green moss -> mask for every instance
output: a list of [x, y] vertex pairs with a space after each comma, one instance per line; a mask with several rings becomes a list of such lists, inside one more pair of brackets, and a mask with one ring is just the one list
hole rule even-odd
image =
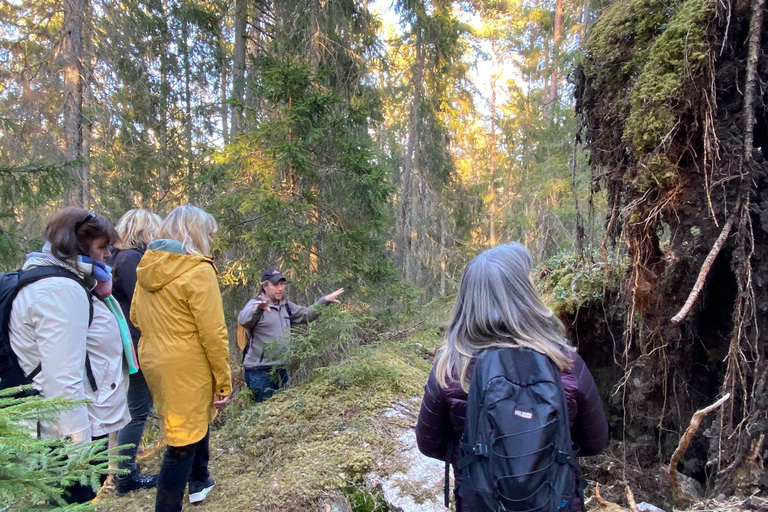
[[647, 58], [636, 84], [629, 93], [631, 112], [626, 122], [625, 137], [640, 155], [654, 151], [673, 128], [681, 111], [686, 111], [685, 97], [686, 85], [695, 83], [704, 72], [706, 57], [710, 45], [707, 36], [708, 27], [714, 17], [716, 3], [712, 0], [687, 0], [680, 4], [671, 17], [664, 31], [654, 40], [649, 49]]
[[[390, 474], [397, 469], [399, 442], [391, 433], [393, 426], [408, 427], [407, 423], [398, 426], [398, 419], [383, 417], [382, 412], [396, 400], [413, 405], [414, 413], [418, 404], [408, 399], [421, 396], [431, 366], [416, 354], [412, 341], [404, 342], [387, 342], [358, 352], [344, 361], [315, 373], [314, 379], [282, 391], [266, 402], [228, 410], [224, 425], [212, 432], [211, 451], [211, 473], [217, 481], [215, 500], [201, 505], [198, 511], [221, 510], [297, 511], [322, 509], [319, 505], [332, 496], [347, 495], [355, 510], [386, 512], [379, 498], [366, 491], [362, 479], [367, 473]], [[151, 492], [140, 491], [123, 498], [110, 498], [104, 505], [112, 506], [119, 502], [123, 512], [142, 510]]]
[[636, 79], [647, 59], [648, 45], [663, 31], [665, 24], [676, 4], [674, 0], [631, 0], [624, 2], [614, 2], [598, 19], [584, 45], [585, 55], [582, 64], [585, 74], [592, 83], [593, 89], [609, 95], [612, 100], [622, 102], [627, 84]]
[[580, 308], [602, 301], [607, 293], [619, 291], [622, 279], [626, 272], [626, 262], [611, 258], [607, 267], [604, 262], [597, 259], [593, 262], [583, 261], [571, 253], [560, 253], [541, 264], [537, 269], [537, 285], [545, 301], [556, 314], [575, 314]]
[[592, 118], [600, 121], [600, 129], [595, 128], [596, 145], [606, 152], [597, 156], [596, 163], [611, 167], [615, 165], [613, 151], [624, 146], [637, 165], [633, 170], [622, 175], [624, 181], [638, 198], [649, 190], [667, 190], [673, 185], [678, 171], [677, 164], [679, 148], [670, 149], [674, 128], [684, 117], [697, 114], [696, 107], [689, 101], [702, 86], [710, 44], [709, 31], [715, 15], [716, 0], [630, 0], [612, 4], [599, 18], [585, 44], [585, 54], [581, 63], [587, 86], [581, 100], [586, 103], [582, 108]]

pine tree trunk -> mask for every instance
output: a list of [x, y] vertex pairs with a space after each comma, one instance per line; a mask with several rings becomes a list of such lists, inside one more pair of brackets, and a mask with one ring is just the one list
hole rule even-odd
[[167, 195], [171, 188], [170, 177], [170, 171], [168, 163], [168, 100], [170, 96], [170, 83], [168, 77], [170, 70], [170, 64], [169, 60], [170, 52], [170, 27], [168, 26], [167, 7], [167, 1], [164, 0], [161, 7], [161, 14], [165, 24], [160, 45], [160, 83], [159, 106], [159, 127], [158, 125], [159, 143], [158, 152], [160, 156], [160, 184], [158, 188], [158, 206], [160, 206]]
[[399, 234], [396, 255], [396, 262], [403, 270], [407, 276], [411, 267], [406, 260], [410, 261], [411, 243], [411, 225], [409, 213], [412, 192], [411, 187], [411, 181], [416, 155], [417, 142], [419, 137], [419, 115], [421, 107], [422, 95], [421, 82], [422, 84], [425, 61], [424, 49], [422, 47], [421, 34], [417, 33], [415, 49], [415, 58], [413, 66], [412, 91], [412, 98], [409, 118], [406, 151], [404, 157], [400, 215], [399, 220]]
[[82, 65], [83, 43], [83, 25], [86, 6], [86, 0], [65, 0], [61, 43], [62, 69], [64, 88], [64, 94], [62, 112], [64, 128], [65, 156], [67, 163], [71, 165], [70, 174], [73, 180], [73, 188], [67, 201], [70, 205], [84, 206], [83, 200], [89, 187], [84, 181], [83, 168], [83, 145], [82, 122], [83, 92], [83, 70]]
[[441, 212], [439, 221], [440, 231], [440, 266], [441, 270], [440, 283], [440, 296], [445, 298], [446, 290], [446, 270], [447, 266], [446, 259], [446, 237], [445, 216], [445, 212]]
[[189, 29], [187, 20], [182, 22], [182, 43], [184, 74], [184, 90], [185, 112], [185, 149], [187, 164], [187, 199], [193, 202], [195, 194], [193, 185], [194, 173], [194, 161], [192, 151], [192, 129], [193, 125], [191, 103], [191, 70], [189, 40]]
[[[496, 86], [495, 68], [491, 74], [491, 79], [490, 83], [491, 91], [490, 120], [489, 168], [490, 178], [490, 196], [489, 219], [489, 240], [491, 248], [496, 245], [496, 235], [495, 231], [496, 215], [496, 204], [497, 200], [496, 196], [495, 171], [496, 135]], [[492, 57], [495, 65], [496, 50], [494, 40], [491, 44]]]
[[90, 155], [92, 127], [93, 126], [91, 109], [93, 102], [93, 94], [90, 86], [92, 77], [92, 69], [95, 64], [92, 60], [93, 53], [90, 43], [90, 34], [86, 33], [84, 37], [84, 55], [83, 62], [88, 62], [88, 64], [83, 66], [83, 102], [82, 127], [82, 174], [83, 178], [82, 197], [82, 204], [84, 208], [91, 209], [91, 166]]
[[319, 0], [310, 0], [310, 24], [309, 47], [309, 64], [313, 74], [317, 72], [320, 59], [320, 31], [319, 27], [320, 5]]
[[563, 4], [563, 0], [556, 0], [555, 18], [554, 25], [554, 33], [551, 64], [552, 69], [550, 86], [548, 99], [551, 107], [551, 112], [554, 112], [554, 108], [558, 97], [558, 68], [560, 60], [559, 57], [559, 51], [562, 32]]
[[229, 144], [229, 134], [228, 119], [229, 115], [228, 100], [228, 71], [227, 50], [223, 35], [223, 27], [219, 35], [220, 41], [219, 48], [221, 63], [219, 67], [220, 77], [219, 88], [221, 105], [220, 106], [222, 140], [225, 145]]
[[[260, 10], [256, 9], [251, 19], [252, 30], [250, 31], [251, 37], [246, 34], [246, 64], [249, 60], [249, 57], [258, 58], [260, 54], [264, 37], [262, 33], [264, 26], [263, 16]], [[258, 101], [261, 101], [254, 92], [251, 87], [245, 89], [245, 96], [244, 101], [246, 109], [253, 109]], [[255, 67], [246, 65], [246, 75], [251, 83], [257, 80], [256, 74], [258, 71]], [[247, 126], [243, 126], [243, 130], [248, 130]], [[259, 108], [256, 110], [260, 111], [263, 109]]]
[[245, 81], [247, 6], [247, 0], [236, 0], [235, 17], [235, 33], [233, 61], [233, 90], [232, 94], [234, 105], [232, 109], [231, 133], [233, 138], [241, 133], [243, 129], [243, 112]]

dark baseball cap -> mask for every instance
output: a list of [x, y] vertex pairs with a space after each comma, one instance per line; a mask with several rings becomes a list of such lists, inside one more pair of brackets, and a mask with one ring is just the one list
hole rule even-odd
[[275, 267], [269, 267], [263, 272], [261, 279], [262, 282], [268, 281], [273, 284], [277, 284], [280, 280], [287, 281], [287, 280], [283, 275], [279, 268]]

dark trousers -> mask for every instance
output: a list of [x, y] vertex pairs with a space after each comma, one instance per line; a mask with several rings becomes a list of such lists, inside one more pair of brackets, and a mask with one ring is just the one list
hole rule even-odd
[[255, 402], [263, 402], [272, 396], [274, 392], [286, 385], [289, 379], [289, 372], [285, 369], [281, 368], [276, 370], [276, 376], [271, 368], [257, 368], [255, 369], [245, 369], [245, 380], [248, 387], [253, 393]]
[[168, 446], [165, 453], [158, 479], [155, 512], [178, 512], [182, 510], [182, 502], [186, 485], [190, 481], [205, 482], [209, 476], [208, 468], [209, 454], [209, 429], [204, 438], [196, 443], [190, 445], [178, 447]]
[[[142, 372], [140, 371], [135, 374], [130, 375], [130, 383], [127, 395], [128, 406], [132, 420], [122, 429], [118, 433], [117, 441], [119, 446], [131, 444], [135, 447], [121, 450], [120, 454], [130, 459], [118, 462], [118, 469], [126, 469], [132, 472], [137, 471], [136, 460], [137, 449], [142, 437], [146, 421], [153, 403], [151, 394]], [[118, 478], [130, 478], [131, 475], [118, 475]]]

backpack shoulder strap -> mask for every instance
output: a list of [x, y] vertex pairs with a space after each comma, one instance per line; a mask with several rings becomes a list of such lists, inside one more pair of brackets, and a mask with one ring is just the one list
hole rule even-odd
[[[55, 277], [62, 277], [70, 279], [78, 283], [85, 291], [89, 306], [89, 317], [88, 326], [92, 323], [94, 314], [93, 297], [91, 292], [81, 278], [72, 272], [62, 267], [52, 265], [48, 266], [35, 267], [31, 269], [19, 272], [19, 279], [16, 288], [16, 295], [25, 286], [46, 278]], [[98, 389], [88, 356], [86, 353], [86, 374], [93, 391]], [[25, 378], [29, 384], [42, 370], [42, 364], [40, 364]]]
[[51, 277], [62, 277], [70, 279], [76, 282], [82, 287], [86, 294], [89, 305], [89, 327], [92, 322], [94, 312], [92, 299], [93, 297], [91, 291], [86, 285], [83, 279], [72, 272], [62, 267], [52, 265], [48, 266], [35, 267], [28, 270], [20, 271], [19, 276], [19, 280], [16, 289], [16, 293], [26, 286], [43, 279]]

